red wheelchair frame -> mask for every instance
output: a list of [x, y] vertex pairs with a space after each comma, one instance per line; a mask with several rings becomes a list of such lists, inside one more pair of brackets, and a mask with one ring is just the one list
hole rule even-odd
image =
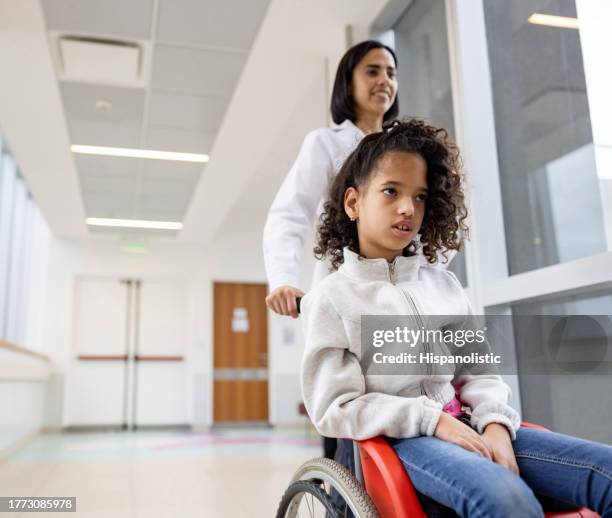
[[[421, 506], [414, 488], [400, 460], [391, 446], [381, 436], [367, 440], [356, 441], [358, 452], [357, 478], [364, 484], [366, 490], [378, 511], [381, 518], [428, 518]], [[585, 508], [570, 511], [552, 512], [545, 513], [545, 518], [599, 518], [598, 514]], [[548, 430], [537, 424], [522, 422], [520, 426]]]

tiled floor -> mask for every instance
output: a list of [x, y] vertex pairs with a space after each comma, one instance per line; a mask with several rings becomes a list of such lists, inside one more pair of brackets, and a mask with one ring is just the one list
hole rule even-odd
[[[296, 430], [263, 429], [249, 430], [240, 429], [200, 433], [184, 432], [130, 432], [42, 435], [0, 464], [0, 496], [77, 496], [77, 513], [51, 513], [46, 516], [124, 518], [261, 518], [273, 517], [280, 498], [294, 470], [305, 460], [321, 455], [320, 441], [318, 437]], [[30, 513], [3, 513], [7, 518], [17, 516], [30, 517]]]

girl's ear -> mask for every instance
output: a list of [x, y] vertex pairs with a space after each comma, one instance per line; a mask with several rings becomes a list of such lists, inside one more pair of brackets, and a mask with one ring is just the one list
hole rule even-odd
[[358, 210], [359, 200], [359, 194], [358, 190], [354, 187], [350, 187], [345, 191], [344, 198], [344, 208], [346, 213], [351, 221], [356, 220], [359, 216]]

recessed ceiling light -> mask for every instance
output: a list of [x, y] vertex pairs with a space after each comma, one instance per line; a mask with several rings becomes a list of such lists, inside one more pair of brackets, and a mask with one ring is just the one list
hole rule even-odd
[[205, 163], [209, 161], [209, 156], [205, 154], [185, 153], [140, 149], [81, 145], [71, 145], [70, 149], [73, 153], [134, 158], [156, 159], [163, 160], [192, 162]]
[[146, 220], [117, 219], [109, 218], [86, 218], [86, 224], [92, 226], [120, 227], [129, 228], [157, 229], [166, 230], [181, 230], [183, 226], [181, 222], [154, 221]]
[[534, 13], [528, 18], [528, 22], [534, 24], [547, 26], [560, 28], [579, 29], [579, 22], [577, 18], [544, 14], [540, 13]]

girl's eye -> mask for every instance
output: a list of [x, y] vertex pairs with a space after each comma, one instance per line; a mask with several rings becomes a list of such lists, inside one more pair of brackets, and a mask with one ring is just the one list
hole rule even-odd
[[416, 197], [418, 201], [426, 201], [428, 197], [427, 194], [420, 194]]
[[385, 188], [383, 191], [383, 193], [391, 195], [395, 195], [397, 193], [396, 189], [392, 188]]

